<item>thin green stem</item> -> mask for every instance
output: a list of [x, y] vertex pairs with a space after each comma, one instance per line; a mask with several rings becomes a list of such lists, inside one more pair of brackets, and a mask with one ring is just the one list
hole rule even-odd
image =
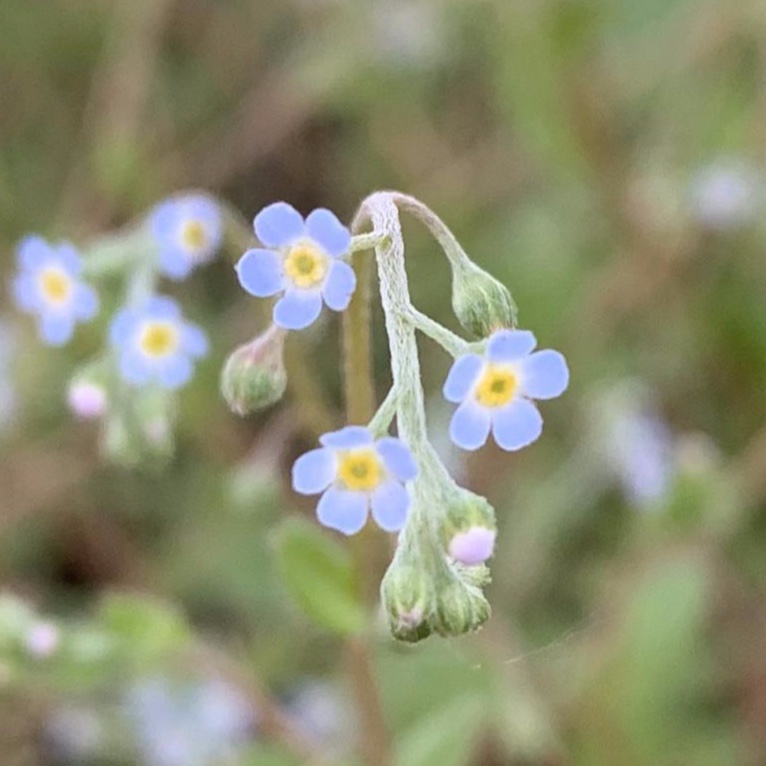
[[443, 249], [453, 268], [458, 269], [471, 265], [471, 261], [452, 232], [442, 220], [428, 207], [414, 197], [398, 192], [389, 192], [389, 197], [398, 208], [413, 215], [425, 225]]
[[441, 346], [452, 356], [456, 358], [466, 354], [471, 350], [473, 344], [464, 340], [437, 322], [413, 307], [409, 308], [408, 317], [416, 329], [420, 330], [424, 334], [429, 337]]
[[388, 431], [392, 421], [396, 415], [397, 403], [397, 393], [395, 387], [392, 387], [384, 400], [372, 418], [369, 422], [368, 427], [372, 434], [377, 437], [385, 435]]

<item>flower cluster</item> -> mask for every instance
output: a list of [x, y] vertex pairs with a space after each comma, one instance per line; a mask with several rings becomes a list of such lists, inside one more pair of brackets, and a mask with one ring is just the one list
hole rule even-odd
[[[69, 243], [53, 244], [36, 235], [23, 239], [17, 249], [17, 271], [10, 286], [18, 308], [37, 317], [40, 338], [49, 345], [62, 346], [72, 338], [76, 324], [94, 319], [99, 309], [99, 296], [89, 282], [105, 276], [121, 276], [125, 299], [109, 320], [105, 348], [77, 369], [67, 390], [67, 403], [73, 414], [82, 419], [104, 419], [106, 427], [101, 431], [105, 450], [112, 458], [130, 451], [132, 463], [149, 444], [172, 445], [170, 422], [173, 406], [166, 393], [182, 387], [193, 377], [194, 361], [207, 354], [207, 338], [200, 328], [185, 321], [177, 302], [158, 293], [157, 284], [162, 275], [177, 280], [187, 277], [196, 267], [210, 260], [223, 243], [224, 221], [219, 203], [203, 194], [183, 194], [158, 203], [139, 225], [105, 236], [79, 251]], [[139, 434], [143, 434], [143, 442], [127, 451], [125, 445]]]

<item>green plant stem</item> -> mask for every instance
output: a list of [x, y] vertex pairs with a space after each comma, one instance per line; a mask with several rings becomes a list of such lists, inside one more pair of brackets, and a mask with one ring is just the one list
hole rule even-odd
[[[371, 350], [370, 305], [371, 258], [356, 256], [353, 260], [357, 271], [358, 287], [351, 303], [343, 318], [344, 373], [347, 422], [351, 424], [365, 424], [371, 419], [375, 407], [374, 384]], [[372, 647], [368, 635], [349, 638], [347, 645], [348, 667], [360, 718], [359, 752], [363, 762], [369, 766], [390, 766], [392, 760], [389, 735], [376, 680]], [[371, 615], [377, 603], [378, 572], [376, 552], [383, 548], [377, 544], [381, 537], [369, 525], [350, 541], [362, 593]]]
[[414, 327], [433, 340], [441, 346], [451, 355], [456, 358], [469, 352], [473, 345], [479, 346], [482, 344], [472, 344], [464, 340], [426, 315], [422, 313], [413, 307], [409, 308], [408, 316]]
[[367, 425], [375, 438], [386, 434], [396, 414], [397, 400], [397, 393], [395, 387], [392, 387], [382, 403], [378, 408], [374, 415]]

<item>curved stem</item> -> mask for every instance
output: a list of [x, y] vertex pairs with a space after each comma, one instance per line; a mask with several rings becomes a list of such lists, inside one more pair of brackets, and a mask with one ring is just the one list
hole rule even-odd
[[388, 192], [390, 198], [398, 208], [413, 215], [425, 225], [443, 249], [453, 268], [457, 269], [471, 265], [471, 261], [452, 232], [442, 220], [428, 207], [414, 197], [398, 192]]
[[413, 307], [410, 307], [409, 314], [409, 318], [413, 325], [424, 334], [429, 337], [441, 346], [451, 355], [456, 358], [465, 354], [471, 350], [472, 344], [464, 340], [437, 322]]
[[392, 387], [384, 400], [368, 424], [369, 429], [375, 437], [383, 436], [387, 433], [391, 423], [396, 415], [397, 403], [397, 393], [395, 387]]

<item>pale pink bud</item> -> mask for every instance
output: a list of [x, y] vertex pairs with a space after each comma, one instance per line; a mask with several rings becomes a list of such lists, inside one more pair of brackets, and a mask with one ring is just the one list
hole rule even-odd
[[84, 419], [95, 419], [104, 415], [107, 407], [107, 398], [106, 391], [100, 386], [89, 382], [79, 381], [70, 385], [67, 396], [68, 407], [78, 417]]
[[467, 566], [475, 566], [482, 563], [492, 556], [495, 542], [496, 534], [494, 530], [477, 526], [455, 535], [449, 543], [449, 553], [452, 559]]

